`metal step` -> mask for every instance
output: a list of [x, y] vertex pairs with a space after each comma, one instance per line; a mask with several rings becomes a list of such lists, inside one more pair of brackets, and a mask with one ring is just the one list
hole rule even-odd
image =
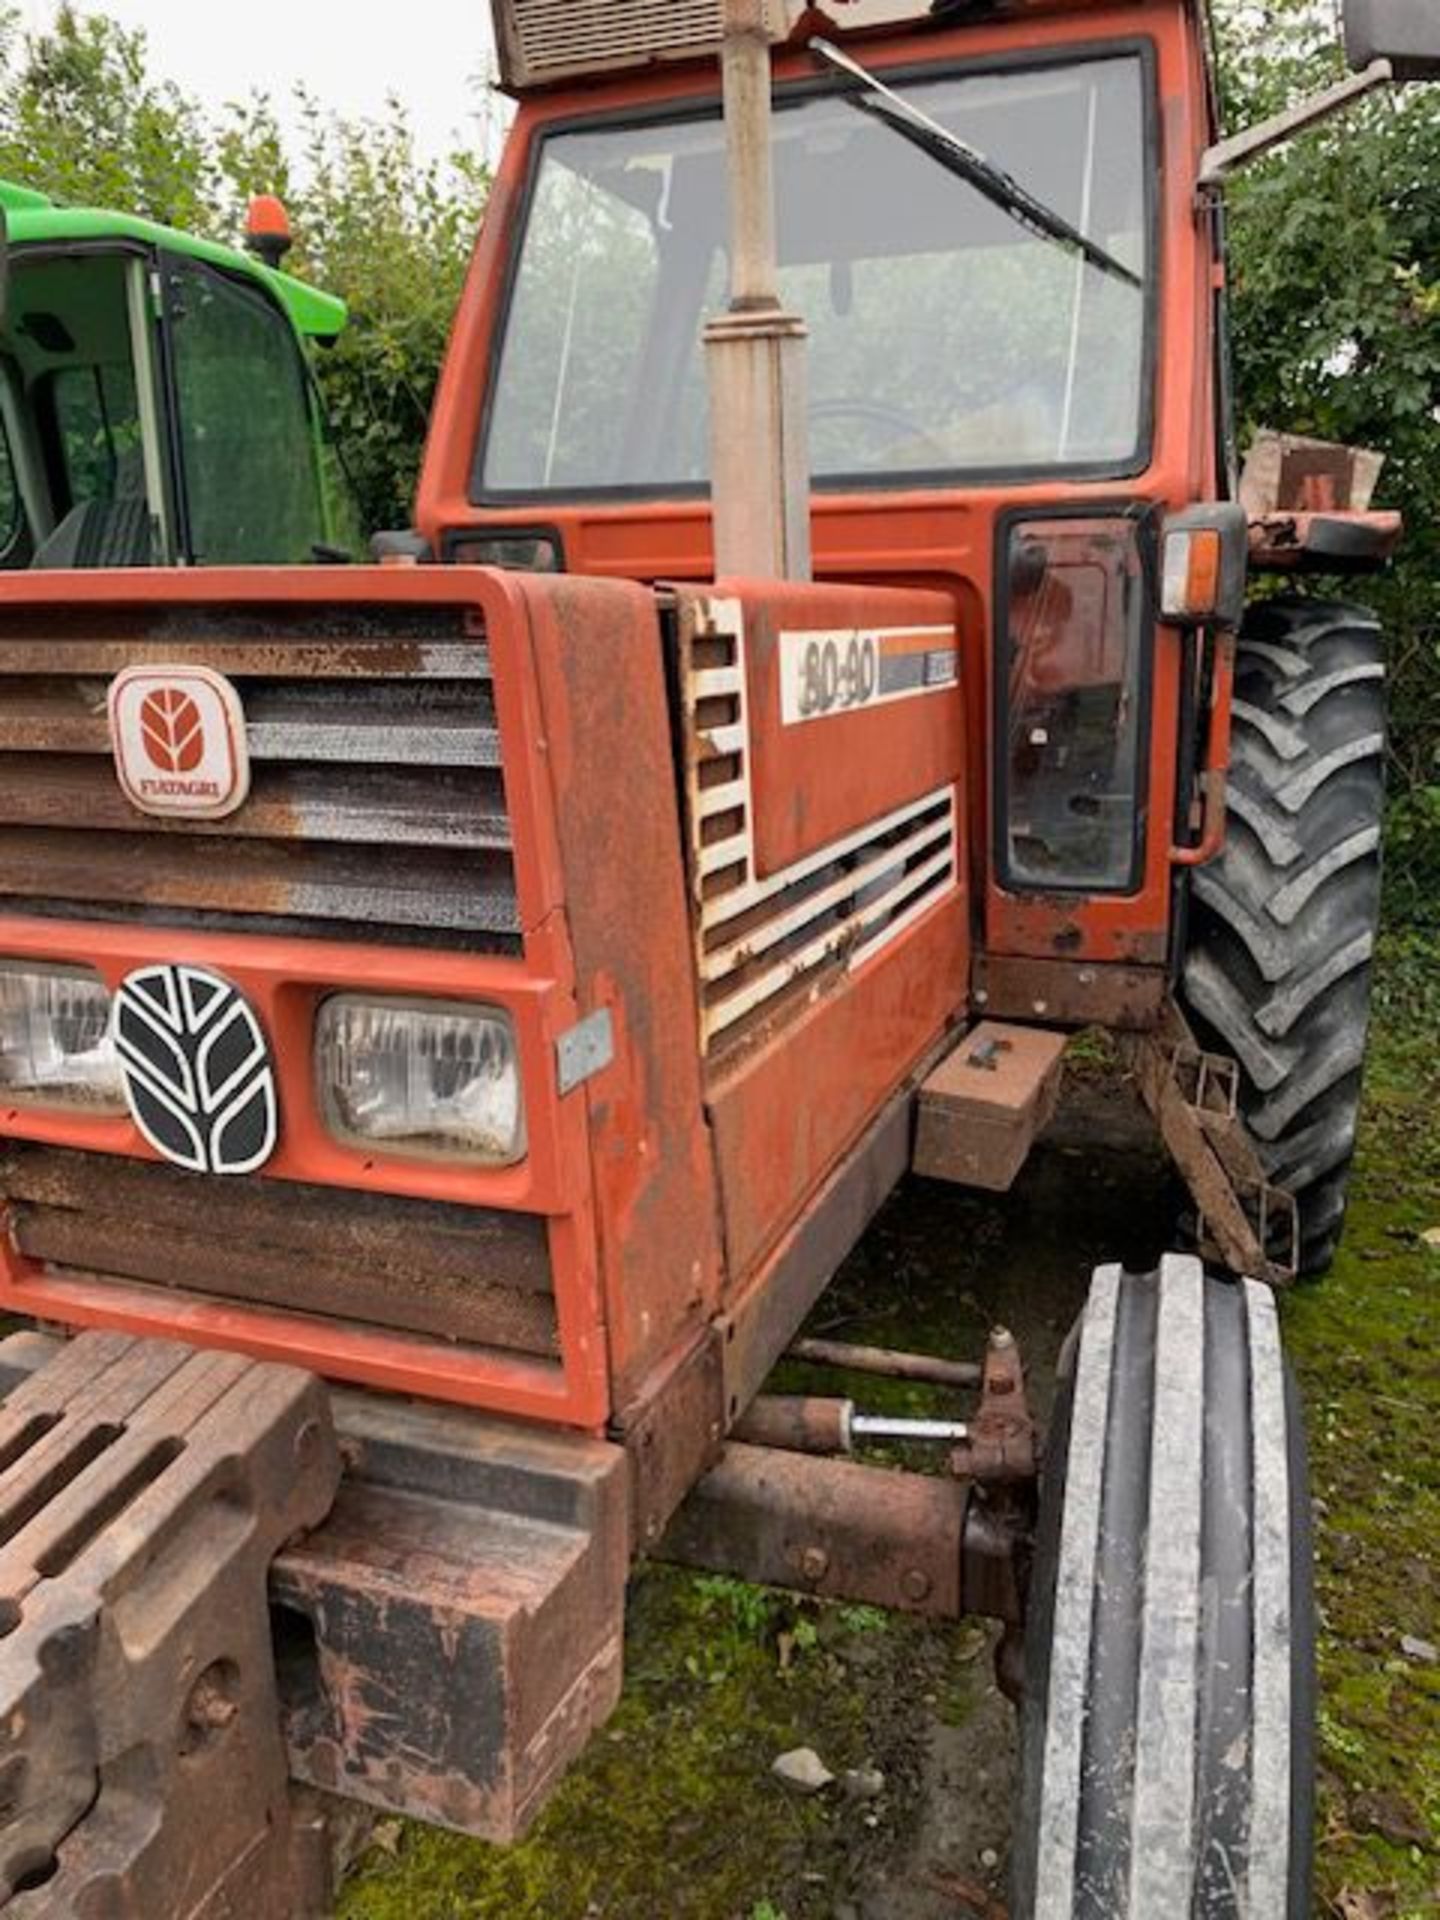
[[1122, 1036], [1122, 1053], [1164, 1142], [1196, 1205], [1201, 1253], [1233, 1272], [1283, 1287], [1296, 1279], [1300, 1255], [1299, 1219], [1294, 1196], [1270, 1183], [1239, 1110], [1239, 1068], [1233, 1059], [1201, 1049], [1178, 1007], [1169, 1002], [1157, 1033]]

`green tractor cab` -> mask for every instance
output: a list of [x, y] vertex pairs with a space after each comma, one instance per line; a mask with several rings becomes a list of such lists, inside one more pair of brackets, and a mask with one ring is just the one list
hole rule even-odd
[[309, 357], [313, 346], [334, 341], [348, 321], [344, 303], [269, 265], [285, 246], [271, 231], [259, 237], [266, 260], [125, 214], [57, 206], [42, 195], [0, 180], [4, 266], [0, 273], [0, 569], [275, 564], [349, 558], [358, 546], [359, 526], [319, 403]]

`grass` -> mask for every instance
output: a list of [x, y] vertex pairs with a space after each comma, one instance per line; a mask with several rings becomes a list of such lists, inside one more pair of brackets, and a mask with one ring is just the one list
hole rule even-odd
[[1391, 941], [1385, 953], [1364, 1131], [1343, 1248], [1324, 1286], [1301, 1288], [1285, 1303], [1285, 1337], [1306, 1398], [1315, 1504], [1322, 1702], [1319, 1730], [1320, 1820], [1317, 1901], [1321, 1913], [1345, 1914], [1361, 1893], [1374, 1896], [1366, 1912], [1408, 1920], [1440, 1914], [1440, 1666], [1405, 1657], [1403, 1639], [1440, 1645], [1440, 1311], [1440, 1253], [1422, 1237], [1440, 1224], [1440, 954], [1421, 940]]
[[[627, 1685], [622, 1707], [563, 1785], [527, 1842], [504, 1851], [438, 1831], [408, 1828], [371, 1859], [342, 1901], [341, 1915], [354, 1920], [592, 1920], [598, 1915], [668, 1920], [802, 1920], [828, 1913], [853, 1870], [852, 1835], [836, 1795], [799, 1798], [768, 1777], [772, 1758], [801, 1744], [817, 1747], [832, 1770], [868, 1765], [874, 1757], [867, 1688], [856, 1687], [851, 1665], [859, 1649], [883, 1643], [883, 1662], [903, 1710], [933, 1667], [924, 1630], [858, 1609], [827, 1609], [735, 1581], [650, 1567], [633, 1584], [627, 1626]], [[792, 1905], [790, 1889], [799, 1886], [804, 1904]]]

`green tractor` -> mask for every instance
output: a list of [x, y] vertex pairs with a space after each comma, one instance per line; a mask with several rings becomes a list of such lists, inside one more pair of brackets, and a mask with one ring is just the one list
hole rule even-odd
[[348, 319], [344, 302], [278, 270], [289, 239], [283, 208], [269, 196], [252, 203], [247, 251], [219, 245], [122, 213], [62, 207], [33, 191], [0, 180], [3, 268], [0, 278], [0, 569], [47, 569], [285, 563], [348, 559], [357, 549], [359, 528], [345, 479], [329, 438], [312, 371], [311, 351], [339, 336]]

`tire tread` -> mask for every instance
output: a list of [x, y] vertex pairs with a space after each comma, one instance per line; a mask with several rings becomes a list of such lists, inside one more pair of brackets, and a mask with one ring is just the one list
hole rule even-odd
[[1181, 971], [1180, 993], [1202, 1036], [1232, 1054], [1241, 1067], [1241, 1108], [1270, 1176], [1294, 1193], [1300, 1209], [1302, 1273], [1318, 1274], [1329, 1264], [1341, 1228], [1357, 1123], [1380, 901], [1385, 734], [1383, 637], [1373, 614], [1336, 603], [1281, 598], [1252, 610], [1237, 652], [1228, 846], [1219, 860], [1197, 873], [1192, 884], [1189, 943]]

